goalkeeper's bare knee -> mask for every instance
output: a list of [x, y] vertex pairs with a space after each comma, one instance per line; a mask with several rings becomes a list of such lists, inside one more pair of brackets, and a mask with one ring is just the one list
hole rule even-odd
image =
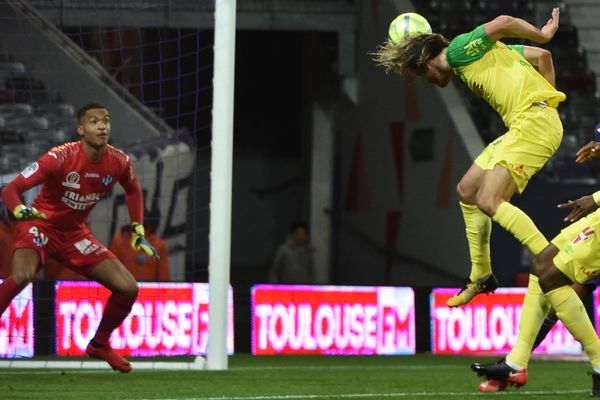
[[20, 248], [15, 250], [13, 254], [12, 265], [12, 271], [11, 276], [16, 285], [20, 287], [23, 287], [32, 282], [35, 277], [39, 266], [40, 260], [39, 254], [33, 249]]

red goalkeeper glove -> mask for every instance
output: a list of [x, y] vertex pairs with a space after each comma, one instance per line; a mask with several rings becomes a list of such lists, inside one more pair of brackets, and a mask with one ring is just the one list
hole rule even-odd
[[13, 214], [17, 220], [22, 221], [28, 221], [38, 219], [47, 219], [46, 214], [39, 212], [36, 208], [32, 207], [28, 207], [24, 204], [20, 204], [13, 210]]
[[145, 239], [145, 231], [143, 225], [137, 222], [133, 222], [130, 226], [131, 234], [131, 247], [135, 250], [145, 252], [149, 256], [153, 257], [156, 259], [160, 259], [159, 255], [155, 248]]

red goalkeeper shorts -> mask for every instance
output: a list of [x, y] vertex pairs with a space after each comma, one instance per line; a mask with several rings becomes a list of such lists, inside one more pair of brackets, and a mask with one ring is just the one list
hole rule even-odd
[[14, 248], [28, 248], [36, 250], [40, 255], [42, 265], [48, 256], [77, 272], [85, 275], [90, 272], [101, 262], [110, 258], [117, 258], [114, 254], [98, 241], [89, 229], [84, 226], [78, 229], [62, 230], [39, 220], [18, 222], [15, 231], [15, 241]]

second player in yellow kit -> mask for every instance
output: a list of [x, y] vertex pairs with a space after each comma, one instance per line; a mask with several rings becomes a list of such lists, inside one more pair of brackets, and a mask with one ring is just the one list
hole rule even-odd
[[600, 211], [599, 209], [562, 230], [559, 235], [552, 240], [552, 244], [556, 246], [559, 251], [557, 255], [553, 258], [553, 262], [556, 267], [573, 282], [584, 283], [589, 280], [596, 277], [600, 272], [600, 232]]

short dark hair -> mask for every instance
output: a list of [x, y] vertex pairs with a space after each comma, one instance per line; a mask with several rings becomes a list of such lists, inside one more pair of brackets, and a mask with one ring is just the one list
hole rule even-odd
[[290, 227], [290, 233], [294, 233], [297, 229], [301, 228], [305, 230], [308, 234], [309, 230], [309, 227], [307, 223], [303, 221], [297, 221], [293, 223], [292, 223]]
[[77, 120], [80, 121], [87, 111], [91, 109], [106, 109], [106, 107], [99, 103], [89, 103], [80, 108], [77, 113]]

